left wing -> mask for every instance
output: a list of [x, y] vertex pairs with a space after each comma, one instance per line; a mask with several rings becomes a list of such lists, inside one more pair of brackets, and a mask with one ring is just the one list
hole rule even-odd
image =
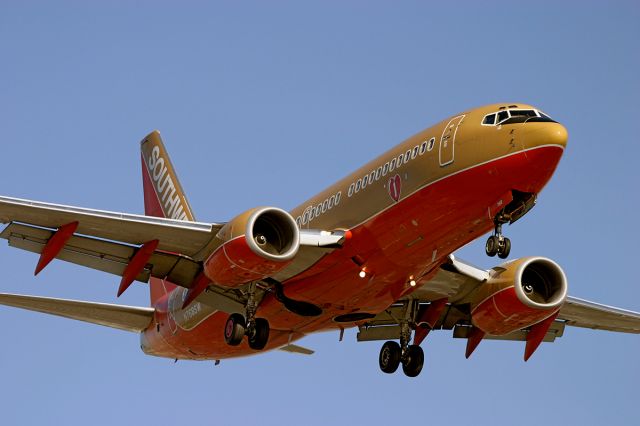
[[[412, 301], [418, 304], [418, 316], [426, 312], [429, 307], [443, 300], [447, 301], [446, 306], [428, 328], [453, 330], [453, 338], [467, 338], [471, 328], [471, 317], [468, 306], [460, 302], [470, 293], [489, 279], [489, 272], [462, 261], [450, 255], [448, 262], [442, 265], [437, 274], [425, 285], [371, 319], [359, 324], [358, 341], [398, 339], [400, 335], [400, 328], [398, 319], [402, 317], [403, 302]], [[542, 341], [550, 342], [563, 335], [565, 326], [572, 326], [619, 332], [640, 334], [640, 313], [604, 305], [569, 296], [560, 310], [558, 316], [549, 328]], [[505, 335], [499, 336], [486, 335], [487, 339], [527, 341], [528, 328]]]
[[567, 325], [602, 330], [640, 334], [640, 313], [600, 304], [573, 297], [568, 297], [563, 307], [561, 308], [559, 318], [565, 320]]

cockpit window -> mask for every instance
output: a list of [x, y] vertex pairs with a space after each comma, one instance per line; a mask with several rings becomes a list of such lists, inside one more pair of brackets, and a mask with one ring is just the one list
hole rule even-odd
[[509, 115], [508, 111], [499, 111], [497, 118], [498, 116], [497, 124], [499, 124], [503, 122], [504, 120], [508, 119]]
[[535, 110], [509, 110], [509, 112], [511, 117], [518, 116], [533, 117], [537, 116], [537, 114]]
[[484, 117], [482, 124], [489, 125], [493, 125], [495, 122], [495, 118], [496, 114], [494, 113], [495, 114], [490, 114]]
[[526, 122], [529, 118], [534, 117], [538, 117], [536, 111], [532, 110], [508, 110], [509, 114], [509, 117], [503, 120], [500, 120], [498, 124], [502, 124], [519, 123]]
[[545, 114], [537, 110], [529, 109], [503, 109], [498, 112], [486, 115], [483, 119], [482, 124], [487, 126], [533, 122], [556, 122]]

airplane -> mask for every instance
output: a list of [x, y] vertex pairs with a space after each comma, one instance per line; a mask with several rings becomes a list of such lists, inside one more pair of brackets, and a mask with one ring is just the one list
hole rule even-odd
[[[405, 376], [418, 377], [424, 365], [422, 343], [432, 330], [450, 330], [455, 338], [466, 339], [466, 358], [486, 339], [525, 341], [524, 360], [528, 360], [541, 344], [562, 336], [567, 326], [640, 334], [640, 314], [568, 296], [567, 278], [561, 266], [549, 258], [534, 256], [508, 260], [512, 243], [503, 233], [503, 226], [520, 220], [535, 206], [538, 194], [550, 180], [563, 154], [569, 136], [563, 126], [535, 106], [509, 103], [483, 106], [452, 116], [418, 133], [373, 160], [289, 212], [275, 207], [255, 207], [224, 223], [197, 222], [158, 132], [154, 130], [140, 142], [145, 215], [118, 213], [0, 196], [0, 221], [7, 225], [0, 234], [10, 246], [40, 254], [34, 274], [40, 273], [54, 258], [120, 276], [118, 297], [135, 281], [149, 284], [150, 308], [0, 293], [0, 304], [46, 313], [139, 333], [144, 354], [174, 359], [215, 360], [244, 356], [275, 349], [310, 355], [313, 351], [294, 342], [311, 333], [333, 330], [343, 335], [346, 328], [358, 327], [357, 341], [385, 341], [379, 353], [379, 368], [385, 373], [395, 373], [401, 365]], [[506, 260], [487, 271], [456, 257], [456, 250], [488, 233], [485, 254]]]

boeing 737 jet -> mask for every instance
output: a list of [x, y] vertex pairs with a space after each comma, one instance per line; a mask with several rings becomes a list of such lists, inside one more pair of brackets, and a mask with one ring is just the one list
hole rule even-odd
[[414, 135], [289, 212], [276, 207], [255, 207], [224, 223], [197, 222], [158, 133], [154, 131], [140, 142], [145, 215], [110, 212], [0, 196], [0, 222], [8, 224], [0, 234], [13, 247], [37, 253], [36, 275], [55, 258], [120, 276], [118, 297], [135, 281], [149, 284], [150, 308], [0, 293], [0, 303], [139, 333], [144, 353], [173, 359], [218, 360], [276, 349], [309, 354], [313, 351], [293, 343], [309, 333], [358, 327], [358, 341], [386, 340], [379, 353], [380, 370], [392, 374], [401, 366], [406, 376], [415, 377], [422, 371], [424, 357], [421, 344], [432, 330], [448, 330], [467, 341], [467, 358], [483, 340], [494, 339], [523, 341], [525, 361], [530, 358], [542, 342], [552, 342], [570, 326], [640, 334], [640, 314], [568, 296], [567, 278], [561, 266], [549, 258], [534, 256], [508, 260], [487, 271], [453, 256], [456, 250], [487, 233], [486, 255], [508, 259], [512, 243], [503, 233], [503, 225], [519, 221], [534, 207], [538, 195], [551, 178], [563, 154], [567, 140], [566, 128], [536, 107], [522, 104], [494, 104], [462, 112]]

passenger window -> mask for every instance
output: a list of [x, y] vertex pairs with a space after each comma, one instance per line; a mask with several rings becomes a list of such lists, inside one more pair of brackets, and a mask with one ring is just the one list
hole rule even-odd
[[485, 116], [483, 121], [482, 124], [489, 125], [493, 125], [495, 122], [495, 114], [492, 114]]

